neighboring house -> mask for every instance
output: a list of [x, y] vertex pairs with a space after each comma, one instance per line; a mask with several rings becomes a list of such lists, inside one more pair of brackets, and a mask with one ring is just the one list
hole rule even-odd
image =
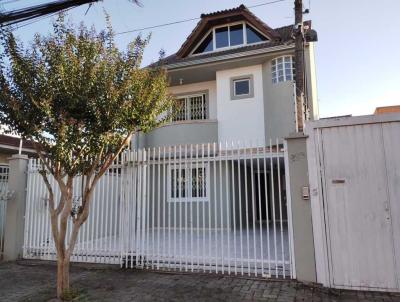
[[[181, 104], [181, 110], [172, 123], [159, 128], [139, 139], [141, 147], [150, 147], [168, 145], [240, 140], [242, 141], [257, 140], [260, 145], [268, 144], [269, 139], [283, 138], [296, 130], [294, 91], [294, 52], [293, 25], [273, 29], [259, 19], [243, 5], [236, 8], [201, 15], [201, 19], [181, 47], [176, 53], [165, 58], [163, 62], [170, 78], [170, 91]], [[305, 67], [307, 94], [310, 119], [318, 119], [318, 111], [313, 42], [305, 42]], [[316, 37], [315, 31], [311, 30], [311, 21], [305, 22], [306, 37]]]
[[0, 182], [7, 182], [8, 178], [8, 170], [9, 172], [8, 164], [9, 158], [14, 154], [18, 154], [21, 148], [21, 153], [30, 156], [34, 155], [34, 151], [32, 143], [29, 141], [23, 140], [21, 146], [21, 139], [17, 137], [13, 136], [5, 135], [0, 135]]
[[32, 143], [29, 141], [23, 140], [21, 146], [21, 139], [18, 137], [6, 135], [0, 135], [0, 165], [8, 164], [8, 159], [14, 154], [18, 154], [21, 147], [21, 153], [30, 156], [34, 155], [35, 153]]
[[379, 114], [390, 113], [399, 113], [400, 111], [400, 105], [395, 105], [393, 106], [388, 106], [378, 107], [376, 108], [374, 113], [375, 115]]

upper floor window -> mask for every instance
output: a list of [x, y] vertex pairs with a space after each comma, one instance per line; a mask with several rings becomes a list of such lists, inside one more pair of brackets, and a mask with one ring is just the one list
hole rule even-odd
[[199, 94], [186, 96], [177, 98], [175, 114], [173, 116], [172, 121], [198, 120], [204, 120], [208, 118], [208, 107], [206, 95], [204, 92], [203, 94]]
[[254, 92], [253, 75], [246, 75], [242, 76], [234, 77], [230, 78], [230, 83], [231, 89], [230, 87], [231, 100], [246, 99], [253, 98], [254, 96]]
[[294, 80], [295, 76], [295, 64], [293, 56], [284, 56], [273, 59], [271, 63], [272, 83], [276, 83]]
[[216, 50], [228, 48], [237, 46], [257, 43], [269, 40], [254, 28], [246, 23], [242, 22], [213, 28], [205, 37], [194, 50], [193, 54], [199, 54], [209, 52]]
[[234, 85], [234, 96], [238, 96], [249, 95], [250, 93], [250, 79], [248, 78], [244, 78], [246, 79], [241, 79], [235, 80], [233, 81]]

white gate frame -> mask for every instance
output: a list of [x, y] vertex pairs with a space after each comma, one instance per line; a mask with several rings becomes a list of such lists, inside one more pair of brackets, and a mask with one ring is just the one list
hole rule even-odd
[[321, 141], [321, 132], [323, 128], [337, 127], [342, 126], [360, 125], [381, 123], [396, 122], [400, 122], [400, 114], [396, 113], [386, 113], [388, 114], [353, 117], [349, 118], [345, 117], [306, 122], [305, 130], [305, 134], [309, 136], [307, 143], [308, 166], [311, 202], [312, 218], [316, 266], [317, 278], [317, 282], [322, 284], [327, 287], [334, 287], [331, 263], [329, 259], [329, 254], [328, 239], [326, 227], [325, 211], [324, 207], [326, 198], [326, 187], [324, 175], [324, 168], [323, 153]]
[[[257, 142], [186, 145], [129, 150], [122, 153], [107, 173], [102, 177], [93, 194], [94, 207], [79, 233], [71, 261], [117, 264], [128, 267], [210, 272], [274, 277], [295, 278], [290, 190], [286, 190], [286, 204], [285, 208], [283, 180], [289, 186], [289, 178], [287, 166], [287, 151], [282, 140], [267, 144]], [[30, 159], [28, 167], [27, 197], [24, 246], [24, 258], [54, 260], [56, 256], [48, 213], [47, 190], [39, 172], [41, 165], [39, 159]], [[168, 179], [170, 164], [176, 173], [186, 173], [196, 181], [197, 198], [193, 198], [192, 193], [185, 197], [174, 195], [178, 200], [168, 200], [171, 184]], [[79, 206], [80, 198], [80, 177], [74, 180], [74, 200]], [[194, 180], [185, 180], [176, 192], [180, 192], [185, 185], [186, 192], [193, 190]], [[162, 217], [163, 221], [155, 223], [156, 215], [163, 215], [167, 207], [174, 215]], [[56, 199], [61, 195], [54, 179], [50, 177]], [[189, 228], [192, 233], [189, 238], [196, 244], [189, 248], [187, 239]], [[199, 190], [207, 191], [209, 201], [200, 200], [205, 196], [199, 194]], [[164, 251], [159, 249], [161, 240], [168, 241], [168, 252], [164, 241]], [[194, 211], [186, 216], [181, 213], [191, 207]], [[260, 171], [265, 171], [264, 179], [260, 182]], [[160, 176], [163, 182], [161, 192], [157, 192], [160, 188]], [[235, 218], [244, 222], [239, 227]], [[211, 252], [211, 243], [218, 242]], [[267, 178], [267, 172], [271, 170], [271, 178]], [[69, 224], [67, 234], [71, 231]], [[197, 176], [193, 176], [193, 168]], [[182, 198], [189, 199], [185, 203]], [[166, 228], [169, 232], [166, 238]], [[212, 190], [209, 183], [214, 185]], [[156, 239], [154, 233], [159, 234]]]
[[293, 220], [292, 207], [291, 188], [289, 162], [288, 153], [287, 140], [284, 140], [284, 157], [285, 175], [286, 193], [287, 207], [288, 223], [289, 243], [290, 251], [291, 273], [291, 279], [297, 279], [296, 272], [296, 265], [295, 258], [294, 243], [293, 245], [294, 239]]
[[[3, 169], [0, 172], [0, 260], [2, 259], [4, 251], [4, 241], [6, 220], [7, 206], [7, 202], [9, 198], [8, 186], [9, 170], [9, 165], [7, 164], [0, 164], [0, 169]], [[5, 170], [4, 172], [3, 170], [4, 168]]]

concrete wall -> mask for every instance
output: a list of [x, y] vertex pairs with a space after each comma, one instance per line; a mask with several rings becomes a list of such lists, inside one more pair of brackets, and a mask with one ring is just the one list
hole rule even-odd
[[304, 200], [302, 197], [302, 188], [309, 186], [307, 153], [306, 142], [307, 137], [303, 135], [295, 134], [286, 138], [287, 146], [287, 161], [289, 173], [287, 178], [288, 182], [287, 186], [290, 191], [291, 207], [293, 231], [293, 245], [295, 264], [295, 268], [297, 279], [301, 281], [312, 282], [316, 282], [316, 271], [314, 247], [312, 221], [310, 200]]
[[[217, 71], [216, 75], [217, 81], [217, 108], [218, 130], [218, 137], [220, 141], [241, 140], [239, 141], [258, 140], [262, 145], [265, 139], [263, 93], [262, 70], [262, 65], [252, 65], [254, 66]], [[254, 95], [252, 98], [231, 100], [231, 78], [235, 77], [246, 76], [253, 75]]]
[[293, 93], [293, 82], [289, 81], [278, 83], [272, 83], [271, 60], [268, 60], [262, 65], [263, 75], [264, 105], [264, 116], [265, 138], [268, 143], [271, 138], [273, 142], [278, 138], [282, 138], [295, 131], [296, 122], [295, 117], [295, 109]]
[[22, 250], [24, 238], [24, 224], [26, 197], [27, 172], [28, 158], [26, 155], [13, 155], [9, 162], [10, 164], [9, 184], [8, 188], [12, 195], [11, 199], [7, 201], [6, 222], [5, 226], [4, 247], [4, 260], [8, 261], [15, 260], [22, 257]]
[[171, 124], [160, 127], [145, 135], [141, 136], [139, 145], [149, 147], [167, 146], [185, 144], [210, 143], [218, 141], [218, 123], [214, 120], [202, 120], [198, 121], [184, 121]]

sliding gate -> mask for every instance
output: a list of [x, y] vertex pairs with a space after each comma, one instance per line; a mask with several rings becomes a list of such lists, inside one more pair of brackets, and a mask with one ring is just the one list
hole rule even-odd
[[[196, 271], [287, 278], [293, 277], [290, 241], [290, 223], [286, 195], [284, 152], [282, 143], [277, 142], [268, 146], [233, 143], [172, 146], [126, 151], [96, 187], [90, 217], [81, 230], [73, 257], [74, 261], [109, 263], [117, 263], [126, 268], [136, 267], [163, 270]], [[36, 161], [31, 159], [28, 183], [27, 221], [24, 254], [25, 258], [55, 259], [54, 245], [51, 236], [46, 200], [47, 192], [39, 175]], [[75, 202], [79, 204], [79, 179], [76, 184]]]

